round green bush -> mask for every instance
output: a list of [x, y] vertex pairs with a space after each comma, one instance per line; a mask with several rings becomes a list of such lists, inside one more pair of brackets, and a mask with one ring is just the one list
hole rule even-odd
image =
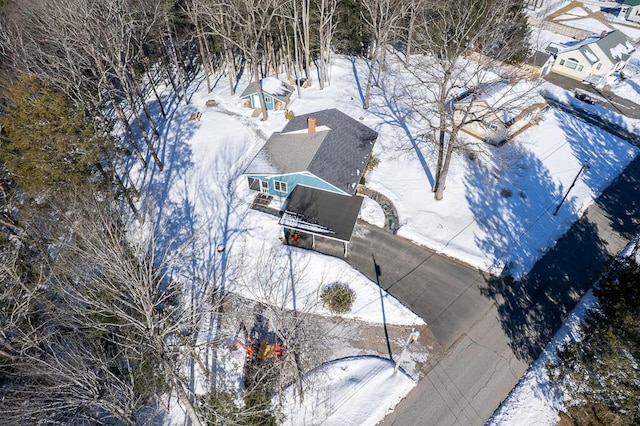
[[324, 288], [320, 296], [323, 304], [330, 311], [334, 314], [338, 315], [346, 313], [350, 311], [356, 296], [355, 292], [345, 284], [339, 283], [334, 283]]

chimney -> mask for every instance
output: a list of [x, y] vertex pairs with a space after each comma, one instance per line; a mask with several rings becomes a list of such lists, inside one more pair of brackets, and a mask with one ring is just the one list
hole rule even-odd
[[316, 119], [315, 117], [311, 117], [307, 119], [308, 129], [308, 134], [315, 134], [316, 130]]

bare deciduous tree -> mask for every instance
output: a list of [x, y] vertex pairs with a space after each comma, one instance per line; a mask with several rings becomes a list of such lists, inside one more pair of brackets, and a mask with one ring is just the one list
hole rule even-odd
[[317, 0], [316, 3], [318, 10], [318, 14], [319, 20], [318, 24], [319, 46], [319, 69], [320, 73], [319, 84], [321, 90], [324, 89], [324, 84], [329, 82], [329, 74], [328, 69], [331, 59], [331, 52], [334, 33], [337, 23], [335, 18], [338, 5], [338, 0]]
[[[216, 315], [215, 283], [203, 283], [189, 274], [192, 254], [187, 247], [160, 247], [155, 244], [156, 237], [142, 235], [134, 241], [129, 240], [119, 209], [101, 196], [82, 196], [78, 201], [65, 200], [64, 207], [56, 212], [56, 225], [66, 230], [53, 249], [46, 245], [39, 254], [39, 268], [23, 270], [25, 263], [6, 261], [0, 269], [2, 307], [9, 310], [0, 320], [4, 322], [0, 336], [1, 373], [7, 384], [2, 390], [3, 404], [15, 419], [30, 420], [90, 419], [99, 422], [111, 416], [126, 424], [135, 424], [138, 411], [149, 406], [155, 396], [174, 391], [193, 424], [201, 424], [192, 384], [188, 379], [187, 366], [191, 362], [198, 366], [202, 377], [209, 377], [211, 373], [200, 357], [207, 347], [219, 342], [197, 340], [196, 335], [208, 323], [211, 311]], [[8, 261], [18, 257], [5, 249], [0, 257]]]
[[362, 3], [367, 13], [363, 15], [363, 19], [369, 28], [372, 40], [370, 48], [368, 77], [365, 87], [365, 91], [363, 105], [364, 110], [369, 108], [370, 94], [371, 88], [376, 70], [379, 78], [381, 72], [384, 67], [384, 63], [386, 55], [386, 50], [394, 30], [406, 11], [405, 3], [394, 0], [363, 0]]
[[[472, 114], [474, 102], [469, 102], [462, 109], [455, 101], [497, 78], [496, 70], [501, 74], [500, 67], [526, 49], [526, 21], [524, 32], [518, 20], [521, 0], [510, 0], [506, 2], [497, 2], [493, 0], [475, 0], [472, 4], [457, 2], [431, 2], [425, 5], [416, 23], [416, 47], [423, 54], [418, 58], [412, 57], [408, 68], [417, 82], [409, 84], [407, 91], [411, 96], [413, 106], [425, 128], [424, 135], [426, 140], [434, 142], [437, 153], [433, 191], [437, 200], [442, 199], [447, 177], [453, 154], [468, 149], [468, 143], [458, 137], [463, 126], [483, 118]], [[517, 103], [523, 99], [514, 99]]]
[[250, 287], [255, 298], [263, 307], [260, 315], [265, 318], [271, 332], [275, 334], [287, 352], [287, 356], [277, 364], [276, 380], [277, 385], [275, 390], [279, 393], [283, 391], [283, 386], [292, 382], [296, 384], [299, 397], [303, 399], [302, 387], [303, 373], [319, 363], [319, 354], [323, 334], [320, 324], [311, 313], [314, 306], [319, 303], [319, 296], [315, 293], [304, 293], [302, 282], [311, 279], [322, 283], [322, 277], [308, 277], [305, 264], [297, 260], [293, 252], [277, 249], [263, 250], [256, 260], [256, 266], [252, 273], [245, 277], [246, 285]]

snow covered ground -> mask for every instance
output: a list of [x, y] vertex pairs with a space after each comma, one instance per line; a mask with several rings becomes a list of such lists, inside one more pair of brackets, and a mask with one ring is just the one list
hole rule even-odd
[[321, 425], [325, 426], [360, 425], [376, 425], [400, 401], [401, 395], [405, 395], [415, 386], [415, 382], [401, 370], [394, 374], [394, 364], [389, 360], [376, 357], [356, 357], [337, 360], [326, 364], [311, 373], [305, 381], [304, 394], [304, 401], [300, 403], [295, 386], [290, 386], [284, 394], [285, 406], [292, 409], [285, 413], [286, 417], [285, 425]]
[[[556, 350], [565, 343], [581, 340], [581, 323], [587, 311], [597, 305], [597, 300], [590, 290], [576, 306], [563, 325], [539, 357], [531, 366], [516, 386], [487, 423], [487, 426], [555, 426], [560, 419], [559, 412], [564, 409], [564, 405], [567, 400], [567, 396], [558, 384], [550, 381], [548, 373], [547, 364], [556, 362], [557, 358]], [[621, 256], [629, 256], [634, 245], [640, 243], [640, 235], [621, 254]], [[640, 262], [640, 255], [636, 255], [636, 261]]]
[[[423, 130], [419, 121], [408, 117], [394, 91], [403, 82], [403, 74], [387, 75], [372, 91], [371, 108], [362, 110], [362, 90], [368, 72], [365, 61], [337, 56], [331, 68], [331, 84], [320, 92], [317, 84], [302, 91], [302, 98], [294, 94], [290, 109], [298, 115], [321, 109], [336, 107], [379, 132], [380, 136], [374, 152], [381, 162], [367, 177], [367, 185], [392, 199], [400, 215], [400, 235], [494, 274], [507, 265], [515, 276], [526, 273], [637, 153], [637, 149], [601, 130], [560, 111], [549, 109], [539, 123], [500, 148], [484, 146], [484, 154], [474, 160], [462, 156], [453, 160], [443, 201], [435, 201], [430, 191], [436, 154], [425, 144], [414, 148], [411, 143]], [[154, 170], [139, 174], [138, 187], [150, 192], [157, 224], [169, 247], [188, 244], [199, 254], [192, 267], [200, 273], [213, 261], [228, 268], [221, 283], [228, 290], [265, 303], [276, 300], [290, 308], [302, 309], [316, 314], [330, 315], [318, 300], [321, 287], [338, 282], [350, 286], [357, 294], [354, 309], [343, 317], [376, 323], [420, 325], [424, 322], [362, 275], [338, 259], [282, 245], [279, 239], [280, 231], [275, 217], [248, 209], [255, 193], [249, 190], [242, 172], [270, 134], [285, 127], [284, 112], [271, 112], [268, 121], [251, 118], [252, 110], [244, 109], [238, 95], [230, 96], [226, 78], [221, 76], [210, 94], [201, 80], [192, 90], [188, 104], [173, 102], [169, 122], [161, 128], [160, 156], [165, 160], [165, 172]], [[332, 380], [329, 393], [341, 389], [354, 394], [345, 409], [368, 410], [357, 406], [373, 399], [383, 416], [414, 385], [412, 380], [402, 375], [388, 377], [388, 361], [352, 359], [322, 367], [323, 375], [345, 378]], [[291, 279], [272, 292], [258, 286], [260, 269], [270, 262], [290, 272]], [[379, 226], [385, 219], [377, 204], [367, 199], [360, 217]], [[374, 400], [371, 388], [362, 385], [362, 371], [369, 369], [378, 372], [366, 380], [388, 391]], [[580, 176], [557, 215], [552, 214], [585, 161], [592, 166]], [[569, 94], [547, 86], [560, 97], [572, 98]], [[208, 278], [221, 279], [219, 270], [209, 272]], [[203, 113], [198, 121], [188, 120], [195, 111]], [[217, 107], [205, 107], [208, 99], [216, 99]], [[237, 94], [249, 83], [245, 78], [238, 86]], [[637, 124], [616, 118], [631, 128]], [[377, 413], [368, 424], [373, 424], [380, 419]], [[346, 410], [335, 421], [346, 418]], [[379, 301], [384, 298], [384, 315]]]
[[635, 52], [630, 59], [626, 66], [625, 65], [624, 73], [628, 78], [616, 84], [612, 88], [613, 92], [617, 95], [625, 98], [640, 105], [640, 52]]
[[590, 290], [578, 304], [560, 329], [546, 347], [540, 356], [530, 367], [516, 386], [487, 423], [487, 426], [555, 426], [560, 419], [559, 413], [564, 407], [566, 397], [561, 387], [550, 381], [547, 368], [549, 362], [553, 363], [557, 358], [556, 349], [566, 342], [580, 340], [581, 322], [586, 312], [595, 305], [596, 299]]

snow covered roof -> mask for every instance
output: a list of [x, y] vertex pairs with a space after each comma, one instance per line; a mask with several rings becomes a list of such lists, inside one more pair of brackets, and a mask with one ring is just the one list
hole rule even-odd
[[574, 41], [560, 45], [564, 48], [558, 51], [558, 54], [579, 50], [592, 64], [600, 60], [597, 54], [588, 46], [593, 45], [597, 45], [612, 63], [616, 63], [623, 60], [627, 60], [634, 49], [632, 45], [627, 40], [626, 36], [620, 30], [614, 30], [602, 36], [598, 35], [591, 36], [582, 40]]
[[279, 222], [283, 226], [300, 231], [349, 242], [363, 201], [362, 196], [347, 196], [303, 186], [297, 185], [291, 194], [285, 210]]
[[[285, 83], [274, 77], [267, 77], [260, 80], [263, 92], [267, 93], [279, 100], [286, 102], [288, 101], [293, 91], [293, 87]], [[255, 81], [250, 83], [240, 96], [242, 98], [247, 97], [258, 92], [258, 82]]]
[[[336, 109], [328, 109], [294, 117], [287, 124], [281, 133], [274, 133], [245, 170], [245, 174], [285, 174], [301, 172], [309, 172], [348, 194], [354, 194], [357, 186], [378, 136], [378, 133], [356, 120]], [[311, 135], [307, 131], [309, 118], [316, 118], [316, 133]]]
[[524, 81], [520, 81], [513, 85], [507, 80], [495, 80], [482, 84], [478, 87], [468, 92], [467, 96], [457, 101], [458, 103], [463, 104], [473, 102], [477, 104], [483, 104], [489, 109], [504, 123], [506, 123], [513, 119], [526, 109], [536, 104], [544, 104], [545, 100], [531, 84], [530, 82]]
[[245, 173], [254, 174], [288, 174], [306, 171], [309, 167], [315, 155], [329, 132], [328, 129], [323, 131], [317, 131], [314, 135], [307, 132], [285, 133], [274, 133], [252, 161], [245, 171]]

